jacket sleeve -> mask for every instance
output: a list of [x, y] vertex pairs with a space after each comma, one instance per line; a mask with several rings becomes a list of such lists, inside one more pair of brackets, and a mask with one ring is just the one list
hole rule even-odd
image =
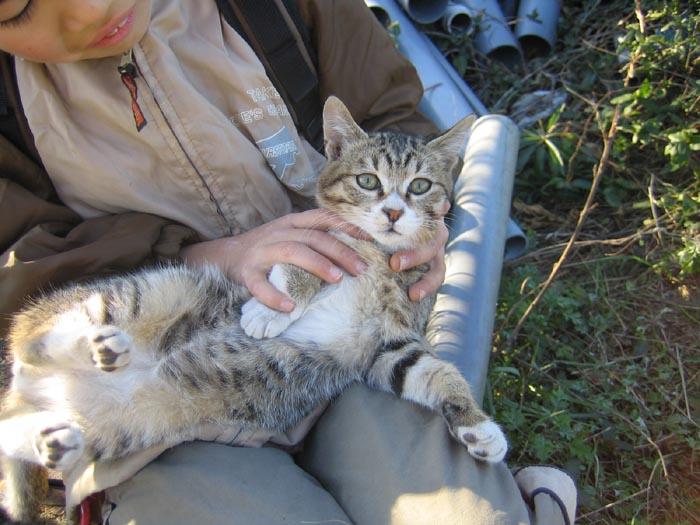
[[353, 116], [365, 129], [372, 130], [387, 128], [413, 133], [427, 135], [435, 133], [437, 129], [431, 121], [416, 111], [416, 107], [423, 94], [422, 86], [413, 65], [397, 50], [387, 32], [366, 6], [363, 0], [297, 0], [301, 15], [310, 31], [313, 45], [317, 51], [320, 92], [322, 100], [333, 94], [343, 101]]
[[177, 259], [181, 246], [198, 240], [194, 230], [159, 217], [142, 213], [129, 213], [84, 220], [65, 206], [51, 198], [52, 191], [49, 180], [34, 163], [25, 157], [10, 143], [0, 135], [0, 339], [5, 335], [12, 314], [18, 310], [26, 299], [39, 291], [67, 282], [134, 268], [147, 263]]

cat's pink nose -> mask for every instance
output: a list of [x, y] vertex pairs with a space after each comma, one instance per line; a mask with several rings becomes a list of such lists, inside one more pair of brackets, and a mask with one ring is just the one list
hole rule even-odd
[[383, 208], [383, 212], [386, 214], [389, 219], [390, 222], [393, 223], [395, 222], [403, 215], [404, 211], [403, 209], [397, 209]]

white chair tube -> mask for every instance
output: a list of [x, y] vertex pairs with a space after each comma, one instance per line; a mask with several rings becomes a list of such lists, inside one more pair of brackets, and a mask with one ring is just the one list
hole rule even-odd
[[475, 399], [482, 400], [491, 347], [493, 324], [502, 266], [514, 175], [518, 152], [519, 130], [511, 120], [504, 116], [488, 115], [477, 120], [466, 148], [464, 164], [456, 184], [452, 211], [451, 238], [447, 245], [446, 256], [447, 269], [445, 282], [438, 295], [434, 311], [428, 325], [428, 338], [440, 356], [454, 363], [470, 383]]

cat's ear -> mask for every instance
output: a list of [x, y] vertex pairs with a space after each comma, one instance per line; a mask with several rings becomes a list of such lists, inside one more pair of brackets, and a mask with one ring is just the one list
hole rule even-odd
[[347, 108], [337, 97], [330, 96], [325, 103], [323, 111], [323, 124], [325, 144], [325, 153], [328, 160], [337, 160], [341, 155], [348, 143], [361, 139], [367, 138], [367, 134], [356, 124]]
[[476, 115], [469, 115], [455, 124], [447, 131], [438, 137], [428, 143], [428, 147], [440, 152], [445, 155], [452, 158], [463, 157], [468, 139], [470, 135], [473, 124], [476, 119]]

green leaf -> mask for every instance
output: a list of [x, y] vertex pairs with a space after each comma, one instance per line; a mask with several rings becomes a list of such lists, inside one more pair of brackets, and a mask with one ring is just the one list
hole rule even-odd
[[520, 373], [518, 369], [513, 367], [502, 366], [500, 367], [494, 367], [492, 370], [497, 373], [504, 373], [512, 375], [516, 377], [520, 377]]

